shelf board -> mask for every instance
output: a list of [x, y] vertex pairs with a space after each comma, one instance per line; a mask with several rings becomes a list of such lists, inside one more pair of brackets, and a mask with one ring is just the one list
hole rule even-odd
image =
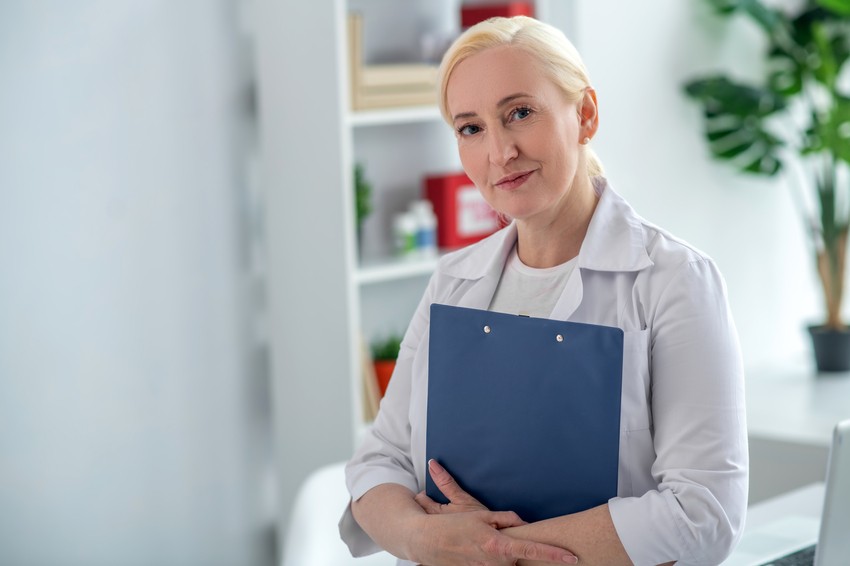
[[394, 281], [400, 279], [426, 275], [430, 275], [436, 268], [438, 257], [420, 258], [408, 258], [386, 257], [384, 258], [364, 260], [355, 274], [355, 281], [361, 285]]
[[426, 106], [417, 106], [393, 108], [377, 110], [359, 111], [350, 112], [348, 118], [350, 125], [356, 127], [363, 127], [410, 123], [420, 122], [439, 121], [442, 117], [437, 106], [433, 105]]

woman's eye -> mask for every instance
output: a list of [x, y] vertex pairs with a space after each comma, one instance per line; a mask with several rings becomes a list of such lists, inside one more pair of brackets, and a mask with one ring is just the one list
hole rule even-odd
[[533, 111], [529, 108], [525, 107], [521, 107], [513, 110], [513, 118], [517, 120], [522, 120], [528, 117]]
[[530, 116], [531, 116], [531, 108], [526, 108], [528, 107], [522, 106], [524, 107], [518, 108], [511, 113], [511, 118], [514, 120], [524, 120]]
[[479, 127], [475, 125], [465, 125], [458, 128], [458, 131], [461, 135], [466, 136], [472, 135], [480, 131]]

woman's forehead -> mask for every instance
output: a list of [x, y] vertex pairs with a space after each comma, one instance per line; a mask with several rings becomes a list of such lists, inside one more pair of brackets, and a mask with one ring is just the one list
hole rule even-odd
[[449, 77], [447, 85], [447, 100], [449, 112], [453, 116], [459, 113], [476, 112], [496, 106], [506, 97], [521, 93], [533, 96], [539, 96], [552, 91], [554, 86], [542, 70], [539, 62], [534, 55], [523, 49], [510, 45], [490, 48], [475, 54], [457, 64]]

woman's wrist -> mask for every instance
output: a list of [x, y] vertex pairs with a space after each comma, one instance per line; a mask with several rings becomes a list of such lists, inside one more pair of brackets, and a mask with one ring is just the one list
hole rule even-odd
[[420, 520], [427, 516], [424, 510], [415, 502], [409, 489], [397, 484], [388, 483], [376, 486], [365, 493], [359, 500], [352, 502], [351, 509], [355, 520], [374, 542], [395, 556], [409, 560], [415, 560], [414, 556], [420, 555], [419, 546], [422, 540]]
[[428, 516], [424, 511], [421, 513], [415, 513], [408, 516], [403, 527], [405, 534], [403, 546], [404, 559], [417, 563], [427, 562], [426, 555], [428, 538], [426, 534], [428, 529]]

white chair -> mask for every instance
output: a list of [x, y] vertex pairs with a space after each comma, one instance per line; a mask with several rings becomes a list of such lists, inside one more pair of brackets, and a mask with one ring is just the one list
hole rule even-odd
[[345, 463], [337, 463], [319, 469], [311, 473], [298, 490], [286, 536], [281, 566], [394, 566], [397, 559], [388, 553], [384, 552], [356, 559], [351, 556], [346, 545], [340, 538], [338, 530], [338, 522], [349, 500], [349, 495], [345, 486], [344, 471]]

